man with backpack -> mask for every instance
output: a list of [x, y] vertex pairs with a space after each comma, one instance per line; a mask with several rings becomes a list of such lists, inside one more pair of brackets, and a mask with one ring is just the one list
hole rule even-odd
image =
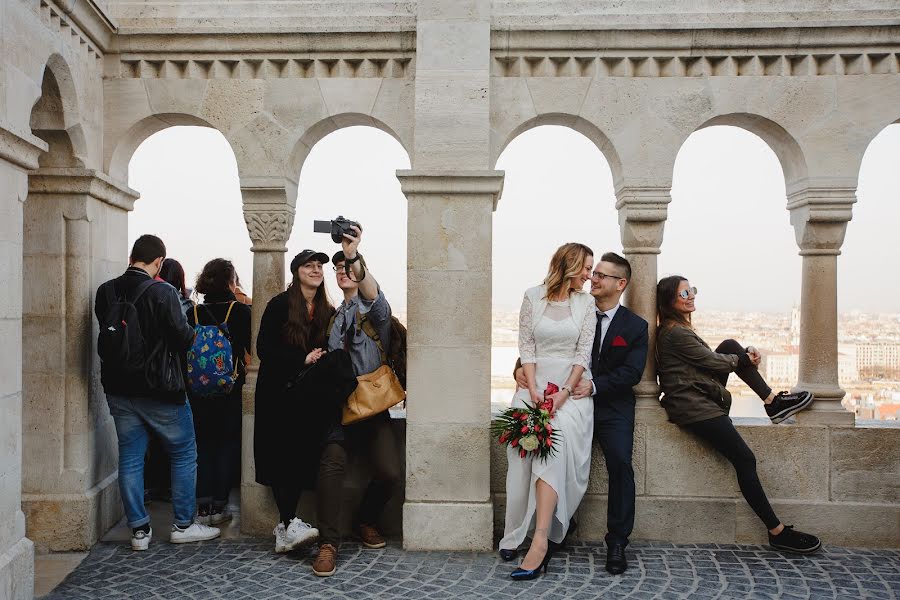
[[194, 331], [188, 324], [176, 290], [167, 283], [156, 280], [167, 251], [162, 240], [152, 235], [143, 235], [134, 242], [128, 268], [124, 274], [101, 285], [97, 290], [95, 311], [100, 327], [98, 338], [98, 353], [101, 359], [101, 379], [117, 432], [119, 451], [119, 486], [128, 524], [132, 529], [132, 550], [147, 550], [152, 536], [149, 516], [144, 505], [144, 458], [151, 433], [159, 437], [171, 460], [171, 482], [174, 519], [170, 537], [172, 544], [209, 540], [219, 536], [219, 529], [194, 522], [196, 502], [196, 445], [191, 408], [187, 401], [182, 363], [194, 337]]
[[[352, 522], [365, 548], [382, 548], [387, 544], [375, 526], [401, 477], [399, 449], [387, 410], [348, 425], [336, 425], [329, 434], [323, 451], [318, 474], [317, 512], [320, 535], [319, 553], [311, 568], [317, 576], [331, 576], [336, 570], [337, 549], [340, 543], [340, 528], [345, 474], [349, 456], [364, 457], [372, 467], [372, 478], [364, 493], [358, 514]], [[392, 360], [400, 346], [391, 349], [391, 343], [402, 341], [393, 339], [392, 330], [396, 327], [388, 301], [358, 251], [362, 229], [353, 225], [353, 235], [344, 235], [342, 249], [332, 257], [338, 285], [344, 295], [328, 332], [328, 351], [343, 349], [348, 351], [356, 378], [374, 372]], [[397, 365], [391, 365], [391, 369], [400, 370]], [[405, 363], [402, 369], [405, 376]]]

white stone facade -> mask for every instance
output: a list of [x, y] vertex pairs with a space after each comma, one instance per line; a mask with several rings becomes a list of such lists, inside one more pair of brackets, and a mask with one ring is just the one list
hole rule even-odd
[[[148, 135], [175, 124], [212, 126], [224, 134], [235, 153], [254, 258], [254, 322], [257, 326], [267, 300], [283, 289], [285, 243], [291, 231], [300, 169], [313, 144], [332, 131], [351, 125], [375, 126], [394, 136], [410, 154], [412, 170], [397, 173], [408, 200], [409, 391], [412, 398], [407, 423], [407, 481], [403, 523], [405, 547], [489, 549], [497, 503], [491, 484], [489, 420], [491, 279], [491, 214], [500, 199], [504, 174], [493, 169], [500, 152], [517, 134], [540, 124], [566, 125], [594, 140], [613, 170], [622, 243], [636, 273], [626, 301], [652, 323], [655, 285], [676, 155], [690, 133], [723, 123], [748, 129], [769, 143], [784, 168], [788, 209], [803, 263], [797, 385], [813, 390], [819, 399], [797, 428], [771, 428], [748, 434], [749, 439], [829, 464], [812, 482], [817, 510], [831, 522], [849, 522], [858, 509], [896, 524], [855, 542], [897, 546], [900, 505], [884, 488], [897, 479], [898, 432], [853, 429], [853, 416], [839, 406], [836, 265], [854, 201], [860, 162], [871, 139], [900, 116], [900, 17], [895, 0], [736, 2], [718, 0], [613, 2], [608, 0], [336, 0], [316, 2], [182, 2], [174, 0], [4, 0], [0, 5], [0, 270], [5, 283], [0, 310], [0, 335], [8, 350], [0, 376], [0, 598], [30, 598], [33, 539], [40, 551], [86, 548], [119, 516], [114, 435], [97, 374], [92, 296], [98, 284], [122, 270], [126, 253], [127, 213], [138, 194], [125, 186], [130, 156]], [[646, 535], [676, 539], [683, 530], [664, 527], [667, 497], [698, 519], [711, 504], [707, 489], [688, 472], [694, 452], [677, 429], [665, 424], [651, 360], [638, 391], [646, 473], [667, 470], [683, 477], [649, 478], [640, 491], [650, 512], [638, 512]], [[244, 412], [243, 527], [250, 533], [271, 529], [273, 507], [267, 490], [254, 484], [252, 455], [253, 395], [249, 385]], [[843, 477], [848, 463], [833, 448], [844, 444], [851, 457], [886, 444], [894, 453], [861, 474]], [[808, 489], [785, 484], [778, 494], [789, 507], [812, 500]], [[723, 468], [710, 486], [733, 485]], [[873, 488], [864, 494], [850, 490], [856, 484]], [[452, 443], [467, 430], [467, 444]], [[732, 527], [724, 535], [745, 539]]]

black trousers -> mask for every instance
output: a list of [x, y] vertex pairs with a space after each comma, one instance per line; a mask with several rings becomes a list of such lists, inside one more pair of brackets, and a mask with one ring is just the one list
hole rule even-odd
[[632, 460], [634, 429], [634, 406], [617, 407], [625, 410], [622, 412], [608, 406], [595, 411], [594, 438], [598, 443], [604, 455], [609, 478], [608, 493], [607, 526], [606, 541], [608, 545], [614, 543], [627, 544], [634, 525], [635, 513], [635, 481]]
[[351, 455], [365, 459], [370, 470], [371, 479], [366, 489], [354, 523], [359, 524], [376, 525], [397, 484], [401, 480], [399, 451], [389, 415], [385, 413], [374, 418], [344, 428], [345, 440], [328, 442], [323, 451], [318, 474], [317, 499], [318, 527], [320, 531], [320, 543], [338, 546], [340, 542], [340, 527], [344, 497], [344, 484], [348, 459]]
[[731, 462], [735, 470], [740, 489], [746, 501], [769, 530], [778, 526], [780, 521], [773, 511], [757, 475], [755, 456], [735, 428], [729, 416], [722, 416], [682, 426], [686, 430], [704, 440]]
[[[765, 400], [772, 391], [759, 372], [757, 367], [752, 364], [746, 367], [739, 367], [735, 370], [735, 374], [749, 386], [761, 399]], [[726, 354], [746, 355], [746, 351], [738, 342], [732, 339], [726, 339], [716, 348], [715, 352]], [[727, 385], [729, 373], [720, 373], [716, 376], [723, 385]]]
[[198, 505], [213, 504], [217, 507], [225, 506], [232, 485], [240, 468], [240, 455], [242, 408], [241, 388], [236, 385], [229, 396], [222, 398], [196, 398], [191, 400], [197, 446], [197, 488], [196, 492]]

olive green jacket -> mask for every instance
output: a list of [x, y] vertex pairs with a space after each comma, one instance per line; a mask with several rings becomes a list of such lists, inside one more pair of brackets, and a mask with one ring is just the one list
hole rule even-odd
[[657, 335], [656, 353], [659, 382], [663, 394], [661, 402], [671, 422], [681, 425], [697, 422], [728, 414], [732, 401], [730, 393], [717, 377], [734, 371], [739, 363], [739, 355], [715, 353], [690, 327], [676, 325], [660, 330]]

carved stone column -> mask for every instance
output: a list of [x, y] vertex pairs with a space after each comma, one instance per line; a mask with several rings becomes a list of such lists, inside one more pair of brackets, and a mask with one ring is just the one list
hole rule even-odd
[[616, 191], [620, 230], [624, 253], [632, 267], [632, 280], [626, 290], [625, 304], [637, 314], [647, 320], [649, 328], [649, 350], [642, 381], [635, 387], [636, 399], [636, 420], [643, 422], [657, 422], [666, 420], [665, 413], [659, 403], [659, 387], [657, 382], [655, 359], [656, 303], [656, 286], [658, 277], [657, 260], [662, 242], [667, 212], [667, 206], [671, 201], [670, 186], [623, 186]]
[[274, 182], [266, 180], [249, 182], [243, 179], [241, 189], [244, 208], [244, 215], [252, 243], [253, 260], [252, 319], [252, 362], [248, 369], [246, 383], [243, 389], [241, 516], [242, 532], [253, 534], [268, 533], [277, 521], [277, 515], [269, 489], [256, 483], [253, 444], [255, 405], [255, 391], [259, 364], [256, 349], [256, 341], [262, 316], [269, 301], [275, 296], [285, 290], [285, 261], [286, 243], [290, 235], [294, 216], [293, 200], [296, 196], [296, 185], [282, 181]]
[[4, 342], [4, 358], [0, 363], [0, 467], [0, 580], [0, 596], [14, 600], [32, 599], [34, 590], [33, 543], [26, 536], [26, 521], [21, 507], [23, 402], [22, 385], [22, 295], [23, 291], [22, 258], [23, 206], [27, 195], [27, 172], [37, 168], [39, 155], [47, 149], [47, 144], [36, 137], [26, 134], [16, 135], [0, 125], [0, 245], [4, 259], [0, 263], [0, 275], [4, 283], [0, 291], [0, 337]]
[[840, 388], [838, 377], [837, 260], [849, 220], [852, 216], [852, 204], [856, 202], [855, 189], [846, 187], [824, 187], [806, 186], [789, 194], [788, 204], [802, 261], [799, 380], [795, 389], [805, 389], [815, 394], [816, 399], [811, 408], [797, 415], [800, 424], [853, 425], [856, 416], [840, 404], [845, 392]]
[[441, 173], [398, 171], [401, 186], [408, 199], [408, 389], [406, 455], [406, 499], [403, 515], [404, 548], [411, 549], [488, 550], [492, 547], [493, 513], [490, 491], [490, 401], [492, 213], [502, 188], [503, 172], [494, 171]]
[[115, 430], [99, 380], [99, 366], [95, 346], [98, 325], [93, 313], [94, 293], [101, 282], [125, 270], [127, 250], [123, 231], [121, 248], [111, 243], [118, 239], [109, 233], [111, 220], [125, 225], [137, 193], [95, 171], [81, 168], [45, 168], [31, 172], [24, 218], [23, 390], [25, 401], [24, 428], [23, 503], [29, 535], [42, 550], [61, 551], [88, 550], [119, 518], [122, 511], [117, 483], [117, 444]]

